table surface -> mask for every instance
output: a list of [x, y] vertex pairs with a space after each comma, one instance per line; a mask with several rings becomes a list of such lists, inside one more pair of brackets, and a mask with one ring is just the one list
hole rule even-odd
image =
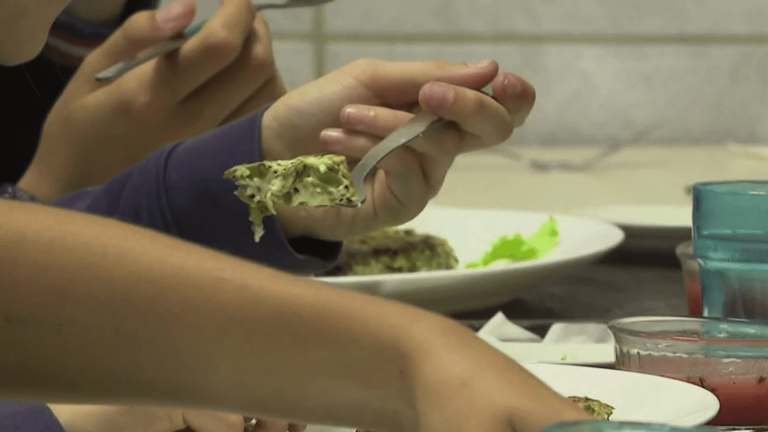
[[[437, 204], [466, 207], [499, 208], [553, 212], [567, 212], [580, 207], [623, 204], [690, 205], [690, 197], [686, 190], [691, 183], [704, 180], [747, 179], [764, 178], [768, 172], [768, 159], [736, 152], [726, 146], [693, 146], [675, 145], [630, 147], [590, 169], [583, 171], [536, 171], [517, 161], [487, 152], [464, 155], [456, 161], [441, 192], [435, 200]], [[643, 315], [686, 315], [687, 307], [681, 272], [673, 250], [653, 255], [640, 255], [620, 251], [597, 263], [586, 266], [557, 279], [531, 287], [514, 300], [500, 306], [452, 316], [462, 320], [486, 320], [501, 309], [510, 319], [577, 320], [607, 321], [614, 318]], [[519, 152], [527, 156], [549, 159], [580, 158], [596, 153], [597, 148], [545, 148], [519, 147]]]
[[489, 319], [500, 310], [511, 320], [580, 320], [606, 322], [616, 318], [648, 315], [683, 316], [687, 314], [687, 305], [680, 267], [674, 259], [663, 260], [653, 257], [618, 254], [612, 254], [600, 262], [583, 267], [568, 274], [539, 285], [532, 286], [515, 299], [502, 305], [481, 310], [451, 315], [456, 319], [481, 322]]

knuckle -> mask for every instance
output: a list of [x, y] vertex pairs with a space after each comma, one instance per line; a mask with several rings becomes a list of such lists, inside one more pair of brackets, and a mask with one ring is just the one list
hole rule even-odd
[[423, 64], [427, 69], [436, 71], [444, 69], [445, 67], [449, 65], [449, 63], [445, 61], [436, 59], [431, 59], [423, 61]]
[[244, 41], [242, 37], [224, 28], [218, 27], [209, 29], [204, 46], [207, 55], [218, 60], [230, 62], [238, 56], [242, 48]]
[[139, 125], [145, 125], [157, 120], [161, 115], [160, 103], [158, 103], [158, 95], [145, 86], [136, 88], [126, 97], [130, 102], [129, 107], [130, 111], [130, 115]]
[[273, 51], [270, 44], [266, 43], [264, 44], [257, 44], [252, 51], [251, 57], [249, 63], [250, 69], [255, 72], [259, 73], [263, 73], [267, 72], [272, 73], [276, 68], [276, 62]]
[[381, 67], [383, 61], [379, 59], [368, 57], [370, 58], [360, 58], [352, 61], [347, 64], [346, 68], [348, 68], [353, 74], [364, 77], [374, 76]]

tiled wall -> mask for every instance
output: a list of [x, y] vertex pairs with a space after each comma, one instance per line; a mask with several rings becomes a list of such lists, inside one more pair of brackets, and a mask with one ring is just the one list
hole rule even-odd
[[[271, 11], [266, 14], [273, 32], [278, 65], [290, 86], [296, 86], [359, 57], [412, 60], [434, 58], [461, 61], [496, 58], [506, 70], [519, 73], [533, 82], [539, 92], [537, 106], [528, 123], [513, 138], [514, 142], [542, 145], [626, 142], [681, 143], [768, 142], [768, 3], [764, 0], [340, 0], [319, 10]], [[198, 0], [202, 16], [216, 8], [219, 0]]]

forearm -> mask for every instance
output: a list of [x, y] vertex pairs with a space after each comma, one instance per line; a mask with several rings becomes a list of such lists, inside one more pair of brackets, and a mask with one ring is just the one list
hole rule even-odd
[[0, 312], [3, 318], [0, 328], [0, 389], [4, 397], [67, 402], [178, 405], [313, 422], [366, 427], [381, 430], [403, 430], [403, 423], [411, 421], [413, 403], [409, 388], [410, 354], [419, 342], [415, 327], [427, 331], [454, 325], [446, 320], [402, 305], [328, 287], [257, 266], [149, 231], [105, 219], [41, 206], [0, 200], [0, 244], [14, 246], [0, 248]]
[[70, 14], [74, 17], [83, 21], [96, 24], [106, 24], [116, 22], [122, 13], [128, 0], [72, 0], [70, 4], [66, 7], [66, 12]]

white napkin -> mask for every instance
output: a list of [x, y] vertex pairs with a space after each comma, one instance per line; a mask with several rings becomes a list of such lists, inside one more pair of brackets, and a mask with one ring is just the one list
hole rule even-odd
[[497, 312], [476, 334], [483, 339], [491, 339], [501, 341], [536, 342], [541, 342], [542, 340], [539, 336], [529, 331], [510, 322], [502, 312]]
[[613, 344], [613, 337], [607, 325], [598, 323], [555, 323], [550, 328], [542, 343], [571, 343], [594, 344], [605, 344], [603, 343]]
[[543, 339], [525, 329], [520, 327], [509, 321], [503, 313], [499, 312], [477, 332], [478, 336], [492, 346], [519, 361], [524, 362], [568, 363], [585, 364], [608, 364], [614, 362], [613, 343], [613, 338], [607, 326], [599, 323], [556, 323], [552, 325]]

